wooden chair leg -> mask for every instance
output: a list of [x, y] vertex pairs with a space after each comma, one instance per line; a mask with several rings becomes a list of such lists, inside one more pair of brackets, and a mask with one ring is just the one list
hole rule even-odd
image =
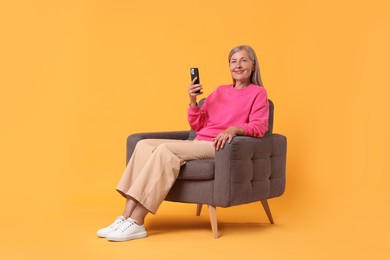
[[196, 216], [200, 216], [200, 215], [202, 208], [203, 204], [197, 204], [196, 215]]
[[219, 238], [218, 237], [218, 229], [217, 222], [216, 207], [214, 206], [208, 205], [209, 214], [211, 226], [214, 236], [215, 239]]
[[271, 224], [275, 224], [274, 223], [272, 216], [267, 200], [261, 200], [262, 205], [264, 209]]

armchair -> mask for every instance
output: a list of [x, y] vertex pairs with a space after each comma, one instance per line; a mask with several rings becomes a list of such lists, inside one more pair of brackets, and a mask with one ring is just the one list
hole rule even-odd
[[[236, 136], [230, 144], [226, 143], [224, 148], [216, 152], [215, 160], [195, 160], [186, 162], [181, 168], [178, 178], [164, 200], [170, 201], [197, 204], [196, 213], [199, 217], [203, 203], [208, 205], [210, 220], [214, 238], [218, 238], [216, 207], [227, 207], [260, 201], [271, 224], [274, 223], [267, 200], [282, 195], [285, 189], [285, 181], [287, 140], [285, 136], [272, 133], [274, 104], [269, 100], [270, 107], [269, 130], [263, 138]], [[184, 131], [141, 133], [130, 135], [127, 140], [127, 163], [130, 158], [138, 141], [148, 138], [192, 140], [196, 134], [192, 131]]]

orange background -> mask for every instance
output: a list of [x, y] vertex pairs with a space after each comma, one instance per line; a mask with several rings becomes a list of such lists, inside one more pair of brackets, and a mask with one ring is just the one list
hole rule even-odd
[[[0, 2], [0, 100], [1, 126], [0, 130], [1, 214], [0, 259], [121, 259], [129, 257], [175, 259], [223, 258], [322, 259], [388, 259], [390, 209], [389, 165], [386, 161], [389, 154], [389, 87], [390, 6], [386, 0], [356, 1], [316, 1], [312, 0], [280, 1], [250, 0], [234, 1], [184, 0], [166, 1], [81, 1], [24, 1]], [[231, 82], [226, 56], [231, 48], [240, 44], [250, 44], [257, 52], [261, 66], [262, 77], [269, 96], [275, 102], [275, 122], [274, 131], [288, 136], [287, 190], [283, 196], [269, 201], [276, 225], [267, 224], [266, 215], [257, 203], [218, 210], [221, 238], [213, 240], [206, 209], [199, 218], [194, 216], [195, 206], [164, 202], [158, 214], [147, 218], [148, 238], [124, 243], [111, 243], [95, 237], [95, 232], [121, 213], [123, 202], [114, 189], [124, 168], [126, 136], [135, 132], [189, 129], [185, 112], [188, 104], [186, 88], [189, 82], [189, 66], [199, 67], [206, 97], [219, 85]]]

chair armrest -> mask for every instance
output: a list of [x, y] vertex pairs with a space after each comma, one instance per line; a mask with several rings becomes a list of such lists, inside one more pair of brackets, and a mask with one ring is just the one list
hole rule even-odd
[[133, 135], [128, 136], [127, 140], [126, 159], [126, 166], [130, 159], [133, 152], [138, 141], [142, 140], [143, 139], [170, 139], [187, 140], [189, 136], [190, 131], [170, 131], [168, 132], [150, 132], [131, 134]]
[[[215, 163], [215, 176], [214, 199], [215, 205], [225, 207], [251, 202], [256, 200], [260, 197], [268, 197], [270, 194], [270, 180], [274, 174], [283, 177], [285, 176], [286, 153], [287, 141], [285, 136], [277, 134], [271, 134], [260, 138], [239, 136], [234, 138], [230, 144], [226, 144], [224, 148], [216, 152]], [[257, 191], [253, 191], [253, 185], [257, 185], [262, 186], [261, 191], [264, 194], [256, 194]], [[284, 182], [280, 184], [284, 190]]]

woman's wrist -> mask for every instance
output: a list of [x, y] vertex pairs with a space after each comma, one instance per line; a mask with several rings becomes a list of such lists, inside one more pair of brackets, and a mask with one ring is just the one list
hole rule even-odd
[[238, 136], [244, 135], [244, 129], [241, 127], [235, 126], [231, 126], [233, 127], [229, 127], [228, 130], [229, 130], [233, 133]]
[[190, 96], [190, 105], [189, 103], [190, 107], [197, 107], [198, 106], [196, 97], [194, 97]]

